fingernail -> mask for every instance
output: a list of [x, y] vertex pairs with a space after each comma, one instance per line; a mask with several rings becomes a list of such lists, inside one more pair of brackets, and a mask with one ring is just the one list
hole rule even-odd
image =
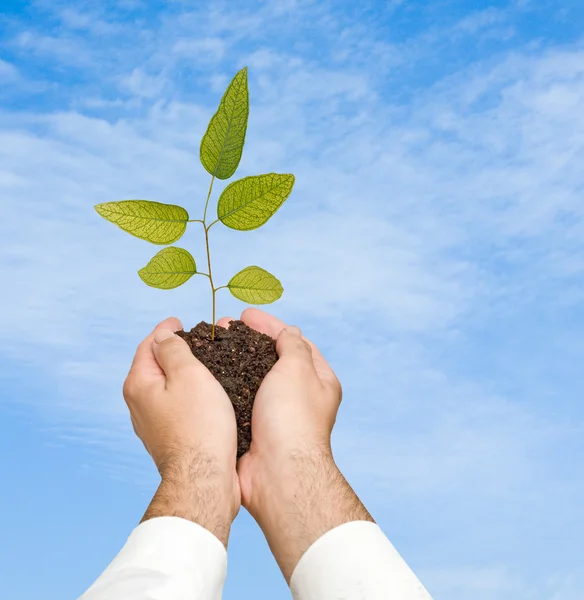
[[154, 332], [154, 336], [153, 338], [155, 343], [159, 344], [163, 341], [172, 337], [175, 337], [175, 335], [171, 330], [165, 329], [159, 329]]
[[286, 332], [299, 337], [303, 336], [301, 331], [298, 327], [294, 326], [291, 326], [286, 328]]

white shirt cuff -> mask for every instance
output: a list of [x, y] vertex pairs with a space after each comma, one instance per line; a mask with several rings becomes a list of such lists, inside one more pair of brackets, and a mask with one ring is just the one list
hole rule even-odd
[[227, 558], [225, 547], [212, 533], [195, 523], [178, 517], [157, 517], [144, 522], [134, 529], [121, 551], [88, 591], [79, 600], [193, 600], [220, 600], [226, 574]]
[[329, 531], [314, 542], [301, 558], [291, 577], [290, 586], [294, 600], [335, 600], [340, 598], [350, 600], [432, 600], [429, 594], [381, 530], [376, 524], [365, 521], [356, 521], [344, 524]]

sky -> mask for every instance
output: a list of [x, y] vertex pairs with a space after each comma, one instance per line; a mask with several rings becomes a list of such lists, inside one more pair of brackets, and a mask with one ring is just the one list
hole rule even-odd
[[[215, 280], [224, 282], [245, 266], [259, 264], [282, 280], [285, 295], [267, 310], [301, 330], [322, 349], [343, 383], [344, 397], [332, 443], [337, 462], [378, 523], [437, 600], [581, 600], [584, 592], [584, 420], [582, 370], [584, 340], [584, 16], [577, 0], [511, 0], [479, 3], [460, 0], [328, 0], [150, 1], [4, 0], [0, 9], [0, 449], [0, 590], [13, 600], [78, 598], [111, 561], [140, 519], [158, 483], [157, 473], [132, 430], [120, 390], [137, 345], [164, 317], [178, 316], [186, 329], [212, 317], [206, 280], [197, 277], [173, 291], [145, 287], [136, 273], [159, 249], [104, 222], [92, 208], [99, 202], [137, 198], [184, 205], [195, 219], [202, 212], [210, 178], [198, 161], [201, 138], [229, 80], [244, 66], [249, 68], [250, 115], [244, 155], [234, 179], [269, 172], [295, 173], [293, 195], [262, 229], [245, 233], [214, 226], [211, 239]], [[232, 527], [225, 599], [279, 600], [290, 596], [259, 529], [243, 509]], [[193, 223], [179, 243], [198, 259], [204, 256], [200, 232]], [[237, 317], [246, 306], [222, 291], [218, 296], [218, 315]], [[214, 185], [214, 200], [229, 181]]]

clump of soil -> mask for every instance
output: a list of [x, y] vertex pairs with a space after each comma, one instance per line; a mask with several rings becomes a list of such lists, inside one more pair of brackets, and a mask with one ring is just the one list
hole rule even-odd
[[270, 336], [260, 333], [249, 327], [242, 321], [236, 320], [229, 323], [229, 329], [215, 326], [215, 339], [211, 340], [211, 325], [205, 322], [200, 323], [188, 332], [182, 330], [175, 333], [187, 342], [196, 358], [205, 365], [225, 389], [233, 405], [236, 417], [238, 432], [238, 442], [237, 459], [249, 450], [251, 439], [251, 418], [255, 396], [263, 379], [278, 359], [275, 342]]

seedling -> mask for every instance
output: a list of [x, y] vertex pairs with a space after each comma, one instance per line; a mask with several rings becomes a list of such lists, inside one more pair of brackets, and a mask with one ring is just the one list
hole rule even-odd
[[217, 219], [208, 224], [207, 211], [215, 179], [226, 180], [233, 176], [239, 164], [244, 146], [249, 114], [247, 71], [246, 66], [235, 75], [224, 94], [217, 110], [211, 119], [200, 145], [200, 159], [203, 166], [212, 177], [209, 188], [202, 219], [190, 219], [187, 210], [180, 206], [145, 200], [125, 200], [98, 204], [94, 207], [100, 215], [130, 234], [157, 245], [174, 244], [185, 233], [188, 223], [201, 223], [204, 230], [208, 273], [198, 271], [195, 260], [187, 250], [173, 246], [162, 249], [137, 274], [149, 286], [161, 289], [171, 289], [182, 285], [194, 275], [201, 275], [208, 278], [212, 295], [212, 328], [211, 339], [215, 339], [216, 291], [226, 288], [238, 299], [250, 304], [269, 304], [279, 299], [284, 291], [281, 283], [274, 275], [257, 266], [249, 266], [234, 275], [225, 286], [214, 287], [208, 231], [219, 221], [229, 228], [242, 231], [257, 229], [268, 221], [282, 205], [291, 193], [295, 180], [294, 175], [270, 173], [262, 175], [245, 177], [229, 184], [220, 195], [217, 207]]

